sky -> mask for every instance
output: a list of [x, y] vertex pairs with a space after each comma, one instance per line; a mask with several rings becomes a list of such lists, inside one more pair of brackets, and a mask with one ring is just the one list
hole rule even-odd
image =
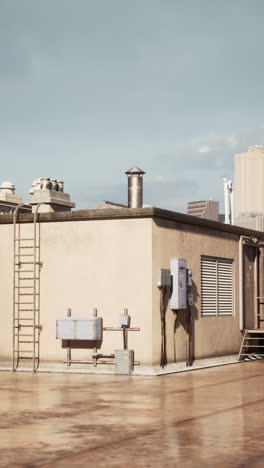
[[104, 199], [122, 203], [127, 203], [127, 184], [125, 172], [135, 164], [146, 172], [144, 186], [144, 204], [186, 213], [187, 201], [214, 199], [223, 202], [223, 177], [233, 178], [233, 154], [247, 150], [248, 145], [264, 145], [264, 62], [263, 57], [264, 35], [264, 0], [17, 0], [0, 0], [0, 131], [1, 181], [10, 180], [16, 185], [16, 192], [29, 199], [28, 191], [34, 179], [41, 177], [56, 178], [65, 182], [65, 191], [70, 194], [78, 209], [90, 208]]

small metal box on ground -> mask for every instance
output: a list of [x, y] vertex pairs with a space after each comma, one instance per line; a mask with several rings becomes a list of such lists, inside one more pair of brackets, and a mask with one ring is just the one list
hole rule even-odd
[[134, 351], [132, 350], [115, 350], [115, 372], [118, 374], [129, 374], [133, 371], [134, 367]]

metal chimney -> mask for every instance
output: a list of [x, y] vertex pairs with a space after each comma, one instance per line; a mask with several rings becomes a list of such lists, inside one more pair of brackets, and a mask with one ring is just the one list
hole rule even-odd
[[126, 173], [128, 177], [128, 207], [131, 208], [142, 208], [143, 206], [143, 175], [146, 173], [138, 167], [134, 167], [129, 170]]

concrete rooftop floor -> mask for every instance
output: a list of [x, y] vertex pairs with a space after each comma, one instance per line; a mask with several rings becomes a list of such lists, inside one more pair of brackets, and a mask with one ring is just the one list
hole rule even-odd
[[37, 374], [0, 372], [0, 467], [97, 467], [123, 468], [136, 467], [250, 467], [259, 468], [264, 466], [263, 410], [264, 378], [264, 361], [256, 361], [158, 377], [148, 377], [41, 373]]

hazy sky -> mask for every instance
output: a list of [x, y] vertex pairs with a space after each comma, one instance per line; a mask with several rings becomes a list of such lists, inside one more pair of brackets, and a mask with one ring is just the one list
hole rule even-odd
[[126, 203], [126, 177], [123, 173], [134, 164], [146, 170], [144, 203], [178, 211], [185, 211], [187, 201], [212, 198], [222, 200], [222, 177], [233, 175], [233, 153], [245, 150], [248, 145], [264, 144], [264, 26], [264, 0], [0, 0], [0, 125], [1, 181], [10, 180], [15, 183], [18, 192], [28, 198], [27, 192], [33, 180], [39, 177], [54, 177], [65, 181], [65, 191], [69, 192], [79, 208], [88, 208], [103, 199]]

